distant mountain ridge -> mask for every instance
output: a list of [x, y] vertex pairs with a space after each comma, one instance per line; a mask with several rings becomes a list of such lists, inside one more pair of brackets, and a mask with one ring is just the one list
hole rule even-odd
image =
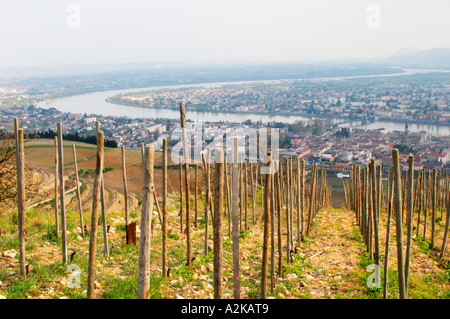
[[422, 50], [414, 48], [406, 48], [398, 51], [393, 54], [388, 60], [388, 62], [398, 64], [402, 66], [427, 67], [438, 68], [450, 68], [450, 48], [435, 48], [427, 50]]

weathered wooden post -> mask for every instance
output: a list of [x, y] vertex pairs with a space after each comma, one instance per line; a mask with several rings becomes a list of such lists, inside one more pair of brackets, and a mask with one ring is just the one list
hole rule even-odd
[[[424, 226], [423, 235], [423, 240], [426, 240], [427, 226], [427, 219], [430, 210], [431, 200], [430, 192], [431, 190], [431, 173], [429, 170], [427, 179], [425, 179], [425, 192], [424, 191], [426, 198], [424, 212], [424, 223], [423, 228]], [[425, 178], [425, 174], [424, 177]]]
[[55, 153], [55, 181], [54, 185], [55, 195], [55, 231], [57, 239], [59, 236], [59, 208], [58, 210], [59, 204], [59, 181], [58, 183], [59, 177], [59, 172], [58, 174], [59, 167], [58, 146], [58, 140], [57, 136], [54, 137]]
[[[155, 204], [158, 215], [159, 221], [160, 221], [160, 225], [162, 225], [162, 212], [158, 201], [155, 186], [153, 189], [153, 196], [154, 204]], [[152, 231], [153, 233], [153, 228]]]
[[72, 144], [73, 151], [74, 165], [75, 174], [76, 182], [76, 188], [78, 204], [78, 208], [80, 216], [80, 226], [82, 235], [84, 238], [84, 224], [83, 219], [82, 206], [80, 189], [80, 185], [79, 179], [77, 162], [76, 149], [75, 144]]
[[[373, 202], [373, 194], [372, 189], [375, 184], [373, 179], [371, 176], [371, 168], [369, 164], [368, 177], [368, 184], [369, 210], [368, 221], [369, 249], [369, 255], [370, 259], [374, 259], [374, 241], [373, 237], [374, 227], [374, 214], [376, 203]], [[375, 199], [376, 201], [376, 196]]]
[[16, 178], [17, 186], [18, 214], [18, 224], [19, 246], [19, 273], [21, 277], [26, 277], [26, 269], [25, 232], [26, 212], [25, 189], [25, 171], [24, 148], [24, 143], [23, 130], [18, 128], [16, 125], [17, 129], [15, 136], [16, 140], [16, 170], [17, 180]]
[[412, 238], [413, 224], [413, 216], [414, 210], [413, 206], [414, 180], [414, 156], [410, 155], [409, 159], [408, 182], [406, 195], [407, 193], [407, 241], [406, 245], [405, 266], [405, 298], [409, 297], [408, 296], [409, 271], [410, 258]]
[[62, 123], [57, 123], [58, 145], [59, 169], [59, 174], [60, 198], [61, 220], [62, 242], [62, 255], [63, 263], [66, 263], [67, 259], [67, 240], [66, 223], [65, 202], [65, 198], [64, 165], [63, 147], [62, 128]]
[[291, 242], [290, 238], [291, 234], [290, 233], [290, 195], [290, 176], [289, 171], [290, 173], [289, 165], [290, 167], [289, 159], [285, 159], [286, 165], [286, 239], [287, 237], [286, 246], [286, 255], [288, 265], [290, 262], [290, 248], [291, 250], [290, 244]]
[[378, 164], [377, 185], [377, 206], [375, 218], [374, 222], [375, 224], [375, 252], [377, 265], [379, 265], [380, 259], [380, 212], [382, 208], [383, 185], [382, 182], [382, 166]]
[[185, 176], [186, 208], [186, 248], [187, 266], [191, 268], [192, 253], [191, 238], [190, 231], [191, 227], [190, 208], [190, 197], [189, 176], [189, 164], [187, 160], [185, 163]]
[[194, 190], [194, 210], [195, 208], [194, 215], [194, 219], [195, 223], [194, 224], [196, 229], [198, 226], [198, 186], [198, 164], [195, 164], [195, 171]]
[[250, 180], [251, 184], [252, 210], [252, 217], [253, 225], [255, 225], [255, 210], [256, 206], [255, 189], [253, 174], [254, 169], [253, 168], [253, 163], [250, 163]]
[[254, 187], [254, 199], [253, 208], [254, 214], [253, 219], [254, 217], [253, 224], [255, 225], [258, 219], [258, 217], [259, 216], [255, 215], [256, 205], [257, 196], [258, 188], [258, 176], [259, 166], [257, 163], [255, 168]]
[[347, 184], [346, 180], [343, 181], [344, 195], [344, 200], [345, 208], [349, 210], [350, 210], [349, 205], [349, 201], [348, 197], [349, 197], [348, 193]]
[[[209, 152], [209, 148], [208, 146], [205, 152], [202, 152], [202, 168], [205, 179], [207, 178], [208, 163], [207, 162], [205, 153], [207, 153]], [[212, 216], [213, 212], [213, 202], [211, 199], [212, 196], [209, 196], [209, 200], [205, 190], [205, 205], [208, 205], [208, 206]], [[205, 206], [205, 214], [208, 213], [207, 207]], [[210, 187], [208, 184], [207, 187]]]
[[148, 299], [150, 296], [150, 260], [151, 238], [151, 229], [153, 206], [153, 194], [154, 184], [153, 179], [154, 153], [153, 146], [147, 145], [145, 148], [145, 167], [144, 182], [145, 186], [143, 190], [143, 198], [141, 216], [141, 228], [139, 246], [139, 260], [138, 267], [139, 265], [138, 280], [138, 299]]
[[179, 214], [180, 218], [180, 234], [183, 234], [183, 213], [184, 209], [183, 198], [183, 179], [182, 170], [182, 160], [180, 157], [179, 168], [179, 180], [180, 184], [179, 187], [180, 205], [180, 210]]
[[206, 173], [206, 184], [205, 205], [205, 229], [204, 250], [205, 256], [208, 252], [208, 233], [209, 219], [208, 208], [208, 204], [210, 201], [211, 196], [210, 183], [210, 159], [211, 151], [208, 147], [207, 152]]
[[[109, 254], [108, 241], [107, 233], [106, 218], [106, 212], [104, 196], [105, 191], [104, 190], [104, 182], [103, 171], [102, 174], [101, 179], [100, 196], [101, 206], [102, 220], [103, 232], [104, 248], [104, 252], [107, 256]], [[96, 131], [97, 135], [100, 130], [100, 122], [96, 120]], [[128, 228], [126, 224], [125, 230], [126, 228], [126, 232], [128, 232]], [[126, 236], [127, 244], [128, 242], [128, 236]]]
[[293, 231], [293, 219], [294, 213], [293, 215], [294, 203], [294, 194], [293, 190], [295, 183], [293, 176], [293, 165], [292, 156], [290, 156], [289, 159], [290, 164], [289, 169], [289, 179], [290, 183], [289, 192], [289, 202], [290, 210], [289, 208], [290, 216], [290, 225], [289, 223], [290, 231], [290, 245], [292, 251], [294, 247], [293, 242], [293, 236], [294, 238]]
[[441, 251], [438, 259], [442, 259], [445, 251], [446, 244], [447, 244], [449, 228], [450, 224], [450, 201], [448, 198], [448, 192], [447, 194], [448, 188], [448, 178], [446, 173], [444, 178], [446, 193], [445, 197], [446, 205], [446, 219], [444, 235]]
[[244, 197], [245, 215], [245, 229], [248, 230], [248, 195], [247, 191], [248, 186], [247, 173], [248, 169], [247, 168], [247, 163], [245, 160], [244, 165], [243, 180], [244, 180], [243, 184], [244, 188]]
[[361, 230], [363, 237], [365, 243], [368, 251], [368, 244], [367, 227], [366, 222], [368, 214], [368, 207], [367, 198], [368, 200], [367, 191], [367, 167], [363, 167], [365, 168], [362, 168], [362, 178], [361, 189], [360, 189], [362, 205], [361, 226]]
[[[264, 177], [264, 190], [265, 188], [264, 197], [264, 220], [263, 243], [262, 261], [261, 276], [261, 288], [260, 299], [267, 299], [267, 280], [268, 260], [269, 246], [270, 224], [270, 190], [271, 192], [270, 181], [271, 173], [266, 173]], [[267, 166], [272, 172], [271, 165], [271, 154], [269, 151], [267, 155], [269, 159]]]
[[237, 138], [233, 138], [232, 141], [233, 152], [232, 163], [232, 184], [231, 188], [232, 194], [232, 224], [233, 258], [233, 279], [234, 299], [240, 299], [240, 280], [239, 245], [239, 209], [238, 205], [239, 197], [239, 191], [238, 152], [238, 143]]
[[97, 234], [97, 230], [99, 210], [101, 191], [101, 184], [103, 172], [104, 156], [104, 136], [102, 131], [97, 132], [97, 145], [96, 168], [93, 189], [93, 199], [92, 208], [91, 225], [90, 232], [89, 255], [88, 268], [87, 291], [87, 299], [94, 299], [95, 264], [96, 248]]
[[362, 228], [362, 216], [363, 212], [362, 207], [362, 199], [363, 193], [361, 187], [361, 168], [358, 164], [358, 166], [355, 165], [355, 170], [356, 168], [355, 175], [355, 180], [356, 178], [355, 185], [356, 190], [355, 188], [353, 195], [356, 202], [355, 209], [356, 207], [357, 215], [357, 219], [359, 222], [359, 226], [361, 230]]
[[[122, 161], [122, 169], [123, 173], [122, 177], [123, 177], [124, 197], [125, 220], [125, 222], [126, 230], [129, 223], [129, 219], [128, 202], [128, 193], [127, 180], [126, 167], [125, 150], [124, 146], [121, 147]], [[127, 234], [126, 239], [127, 245], [128, 243], [128, 236]]]
[[239, 164], [239, 210], [240, 228], [240, 232], [244, 231], [242, 224], [243, 206], [244, 201], [243, 190], [243, 184], [242, 159], [241, 162]]
[[307, 227], [307, 234], [309, 234], [312, 222], [312, 220], [314, 212], [314, 208], [315, 204], [314, 201], [316, 200], [315, 196], [316, 192], [316, 183], [317, 185], [316, 179], [316, 175], [315, 171], [317, 166], [315, 164], [312, 169], [311, 185], [311, 189], [310, 200], [308, 216]]
[[437, 185], [437, 170], [433, 168], [433, 177], [432, 181], [433, 185], [432, 186], [432, 210], [431, 231], [431, 237], [430, 248], [432, 249], [434, 248], [435, 238], [436, 215], [437, 201], [436, 196], [437, 198], [437, 191], [436, 193]]
[[185, 110], [185, 106], [184, 102], [180, 102], [180, 118], [182, 129], [183, 149], [185, 168], [185, 175], [186, 209], [186, 227], [187, 265], [189, 267], [191, 267], [191, 259], [192, 252], [191, 254], [192, 246], [191, 248], [190, 227], [191, 229], [190, 222], [190, 198], [189, 175], [190, 149], [188, 148], [186, 119]]
[[300, 213], [301, 221], [301, 237], [303, 238], [305, 233], [304, 224], [304, 210], [306, 209], [305, 204], [305, 200], [306, 178], [305, 161], [303, 158], [301, 161], [301, 196], [300, 194], [301, 204], [300, 208], [301, 214]]
[[394, 200], [393, 204], [395, 216], [396, 224], [397, 255], [398, 273], [398, 280], [400, 299], [406, 299], [405, 288], [404, 273], [403, 254], [403, 243], [402, 236], [403, 238], [402, 223], [402, 196], [401, 173], [401, 169], [399, 161], [399, 151], [395, 147], [392, 151], [393, 157], [393, 167], [394, 189]]
[[279, 167], [278, 170], [275, 174], [275, 181], [276, 185], [275, 188], [276, 192], [277, 216], [277, 224], [278, 256], [278, 274], [281, 278], [283, 273], [282, 270], [282, 242], [281, 225], [282, 207], [280, 179], [281, 173], [281, 163], [279, 160], [278, 162]]
[[417, 218], [416, 237], [420, 236], [419, 235], [420, 227], [420, 221], [421, 213], [423, 206], [423, 170], [419, 170], [417, 180], [417, 188], [418, 194], [417, 192], [418, 202], [418, 214]]
[[168, 265], [167, 258], [167, 178], [168, 170], [167, 172], [168, 167], [167, 146], [167, 137], [163, 141], [163, 152], [162, 161], [163, 166], [162, 193], [163, 202], [162, 203], [162, 266], [163, 276], [167, 278], [167, 263]]
[[374, 241], [375, 248], [374, 253], [375, 265], [379, 265], [380, 258], [379, 253], [379, 233], [377, 221], [377, 214], [379, 206], [378, 203], [378, 199], [377, 178], [377, 168], [376, 163], [374, 158], [372, 158], [370, 163], [371, 177], [372, 204], [373, 216]]
[[[106, 210], [104, 201], [101, 201], [102, 221], [102, 230], [104, 242], [104, 254], [109, 255], [109, 249], [107, 233], [106, 214]], [[102, 174], [101, 193], [102, 194], [104, 194], [104, 187], [103, 176]]]
[[393, 170], [392, 167], [389, 171], [388, 182], [389, 183], [388, 188], [388, 214], [386, 232], [385, 252], [384, 269], [384, 274], [383, 295], [384, 299], [387, 299], [387, 294], [388, 272], [389, 255], [390, 239], [390, 232], [393, 201], [393, 181], [392, 174]]
[[272, 167], [270, 177], [270, 238], [271, 244], [270, 242], [271, 251], [270, 264], [271, 272], [270, 270], [271, 278], [271, 292], [273, 293], [275, 285], [275, 242], [275, 212], [276, 208], [275, 199], [274, 179], [275, 179], [273, 170], [274, 170], [278, 162], [272, 161]]
[[228, 237], [231, 237], [231, 195], [229, 181], [228, 172], [228, 168], [227, 159], [225, 155], [224, 159], [224, 163], [225, 187], [225, 194], [227, 205], [226, 204], [227, 209], [228, 221]]
[[223, 206], [224, 184], [224, 156], [223, 149], [217, 148], [215, 154], [216, 161], [215, 166], [215, 192], [214, 203], [215, 210], [213, 224], [213, 234], [214, 238], [213, 249], [214, 254], [213, 258], [214, 272], [214, 278], [213, 282], [214, 286], [214, 299], [223, 299]]
[[317, 163], [316, 165], [315, 171], [316, 175], [316, 178], [315, 176], [316, 182], [315, 196], [314, 201], [314, 211], [313, 218], [316, 216], [319, 209], [319, 200], [318, 202], [319, 194], [319, 187], [318, 183], [319, 177], [319, 171]]
[[[437, 205], [436, 211], [436, 215], [439, 208], [441, 214], [440, 215], [440, 219], [441, 221], [443, 216], [442, 214], [441, 197], [441, 186], [440, 188], [441, 174], [439, 168], [437, 171], [436, 190], [436, 200], [437, 202], [436, 207]], [[437, 218], [437, 215], [436, 216]]]
[[297, 157], [297, 246], [300, 247], [301, 237], [301, 190], [302, 186], [301, 183], [302, 173], [300, 157]]

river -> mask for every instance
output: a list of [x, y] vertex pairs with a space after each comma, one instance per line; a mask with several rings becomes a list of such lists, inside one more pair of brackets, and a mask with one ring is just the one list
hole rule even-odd
[[[360, 76], [316, 78], [293, 80], [246, 81], [180, 85], [132, 89], [123, 89], [97, 92], [77, 95], [40, 102], [38, 106], [44, 108], [49, 108], [53, 107], [62, 112], [86, 114], [94, 114], [106, 116], [137, 118], [160, 118], [179, 119], [179, 111], [174, 109], [152, 108], [146, 108], [120, 105], [106, 102], [106, 98], [119, 94], [152, 90], [156, 90], [164, 88], [207, 87], [213, 87], [228, 84], [271, 83], [273, 84], [290, 81], [316, 81], [343, 80], [353, 78], [362, 78], [387, 76], [408, 75], [418, 73], [435, 72], [439, 71], [446, 72], [450, 72], [447, 70], [406, 69], [400, 73]], [[275, 115], [265, 114], [243, 113], [203, 112], [191, 111], [187, 110], [186, 115], [187, 119], [191, 119], [200, 120], [204, 122], [226, 121], [231, 122], [242, 122], [246, 120], [261, 121], [265, 123], [274, 121], [288, 123], [293, 123], [298, 120], [304, 120], [311, 119], [306, 117], [293, 115]], [[416, 124], [410, 123], [408, 124], [410, 132], [418, 132], [423, 130], [436, 135], [450, 135], [450, 126], [440, 125]], [[351, 123], [351, 127], [374, 129], [384, 128], [389, 131], [395, 130], [404, 131], [405, 123], [382, 121], [376, 121], [362, 126], [361, 123]], [[333, 119], [334, 124], [340, 120]]]

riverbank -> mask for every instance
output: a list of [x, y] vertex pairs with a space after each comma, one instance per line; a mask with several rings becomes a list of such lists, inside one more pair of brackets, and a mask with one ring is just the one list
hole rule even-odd
[[[316, 118], [323, 119], [328, 119], [343, 120], [348, 121], [347, 117], [323, 114], [316, 114], [297, 112], [299, 113], [285, 112], [279, 112], [275, 113], [271, 112], [251, 112], [252, 115], [259, 115], [275, 117], [277, 116], [294, 117], [300, 117], [307, 118], [312, 120]], [[155, 106], [142, 106], [124, 102], [120, 103], [111, 98], [107, 98], [105, 101], [112, 104], [141, 108], [146, 109], [169, 109], [165, 107]], [[192, 111], [200, 113], [214, 113], [223, 114], [221, 113], [242, 115], [244, 116], [250, 114], [249, 112], [232, 111], [228, 110], [222, 110], [218, 111], [212, 110], [207, 111], [201, 110], [195, 110], [188, 110], [192, 112]], [[179, 108], [168, 108], [177, 112]]]

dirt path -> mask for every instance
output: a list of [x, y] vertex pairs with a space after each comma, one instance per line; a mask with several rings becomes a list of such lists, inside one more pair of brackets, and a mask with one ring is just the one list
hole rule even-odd
[[307, 273], [303, 275], [301, 279], [305, 281], [305, 290], [309, 293], [311, 298], [350, 298], [360, 294], [366, 289], [364, 282], [360, 279], [361, 271], [358, 266], [361, 256], [364, 252], [354, 237], [358, 227], [354, 225], [354, 217], [352, 213], [341, 209], [331, 209], [326, 211], [322, 211], [316, 218], [310, 233], [306, 241], [301, 244], [299, 255], [304, 259], [303, 263], [309, 263]]

